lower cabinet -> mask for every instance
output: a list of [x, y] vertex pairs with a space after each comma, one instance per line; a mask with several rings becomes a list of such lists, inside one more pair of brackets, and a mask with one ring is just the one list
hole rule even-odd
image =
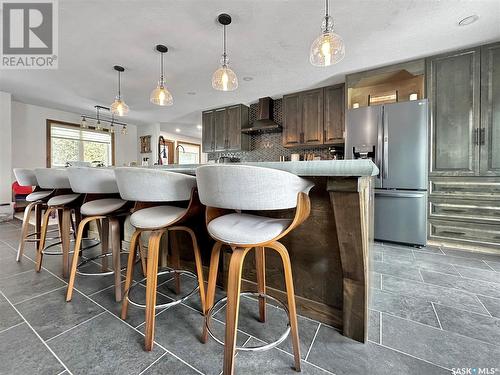
[[429, 239], [439, 243], [500, 248], [500, 182], [497, 178], [483, 177], [458, 178], [454, 177], [431, 177], [430, 184], [429, 207], [428, 213], [429, 217], [428, 231]]

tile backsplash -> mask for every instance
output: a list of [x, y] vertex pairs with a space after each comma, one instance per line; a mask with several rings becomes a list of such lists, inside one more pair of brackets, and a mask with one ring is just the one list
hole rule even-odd
[[[290, 160], [292, 153], [297, 153], [301, 155], [301, 160], [305, 154], [313, 154], [323, 159], [332, 159], [332, 155], [330, 151], [332, 147], [324, 146], [297, 148], [288, 149], [282, 146], [282, 133], [280, 132], [274, 133], [260, 133], [250, 135], [250, 151], [224, 152], [218, 152], [208, 153], [208, 160], [216, 160], [220, 157], [227, 157], [239, 159], [242, 162], [275, 161], [279, 161], [281, 157], [285, 157], [285, 160]], [[276, 123], [282, 125], [282, 99], [274, 100], [273, 113], [273, 118]], [[250, 105], [249, 116], [249, 122], [253, 123], [257, 116], [258, 103]], [[334, 147], [338, 150], [340, 146]]]

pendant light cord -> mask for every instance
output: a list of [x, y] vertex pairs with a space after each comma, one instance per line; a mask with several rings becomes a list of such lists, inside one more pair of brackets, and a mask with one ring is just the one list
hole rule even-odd
[[227, 61], [226, 44], [226, 25], [223, 25], [223, 66], [225, 66], [227, 65]]
[[122, 72], [118, 71], [118, 98], [121, 99], [121, 73]]
[[162, 51], [161, 56], [161, 69], [160, 80], [160, 84], [163, 88], [164, 78], [164, 54]]

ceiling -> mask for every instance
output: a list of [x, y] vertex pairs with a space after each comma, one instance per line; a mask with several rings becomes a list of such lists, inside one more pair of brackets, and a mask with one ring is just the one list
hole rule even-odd
[[[342, 81], [347, 73], [500, 39], [500, 0], [331, 0], [330, 6], [337, 30], [346, 43], [346, 57], [339, 64], [326, 68], [313, 67], [308, 60], [310, 44], [319, 33], [324, 10], [324, 0], [228, 0], [222, 1], [188, 0], [151, 1], [145, 0], [65, 0], [59, 2], [59, 68], [55, 70], [0, 70], [0, 90], [12, 93], [15, 100], [80, 113], [91, 113], [95, 104], [110, 105], [116, 94], [116, 73], [112, 68], [116, 63], [127, 68], [122, 77], [122, 96], [131, 108], [127, 121], [140, 125], [161, 122], [162, 128], [174, 132], [178, 127], [182, 134], [200, 137], [201, 110], [237, 103], [251, 103], [263, 96], [278, 97], [286, 93]], [[234, 19], [227, 29], [229, 60], [239, 79], [239, 88], [233, 92], [221, 92], [211, 89], [211, 76], [220, 61], [222, 30], [215, 20], [220, 12], [228, 12]], [[149, 95], [158, 80], [159, 56], [153, 47], [159, 43], [167, 45], [170, 51], [166, 54], [166, 83], [175, 98], [172, 107], [158, 107], [149, 103]], [[457, 25], [459, 19], [475, 13], [481, 17], [476, 23], [463, 27]], [[243, 77], [253, 77], [247, 82]]]

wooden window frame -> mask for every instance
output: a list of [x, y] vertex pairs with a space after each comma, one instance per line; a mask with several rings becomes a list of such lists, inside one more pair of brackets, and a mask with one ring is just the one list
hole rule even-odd
[[[46, 164], [47, 168], [51, 168], [51, 128], [52, 124], [58, 125], [57, 124], [76, 128], [80, 128], [82, 127], [78, 124], [50, 119], [46, 119]], [[109, 133], [111, 136], [111, 156], [112, 166], [115, 166], [115, 134], [104, 131], [101, 132], [105, 133]], [[95, 130], [95, 127], [89, 125], [89, 129]]]
[[179, 162], [179, 148], [177, 147], [180, 143], [181, 145], [184, 144], [194, 146], [198, 146], [199, 150], [199, 163], [197, 164], [201, 164], [201, 153], [202, 155], [201, 148], [201, 144], [197, 143], [189, 142], [178, 140], [176, 142], [176, 160], [177, 164], [181, 164]]

